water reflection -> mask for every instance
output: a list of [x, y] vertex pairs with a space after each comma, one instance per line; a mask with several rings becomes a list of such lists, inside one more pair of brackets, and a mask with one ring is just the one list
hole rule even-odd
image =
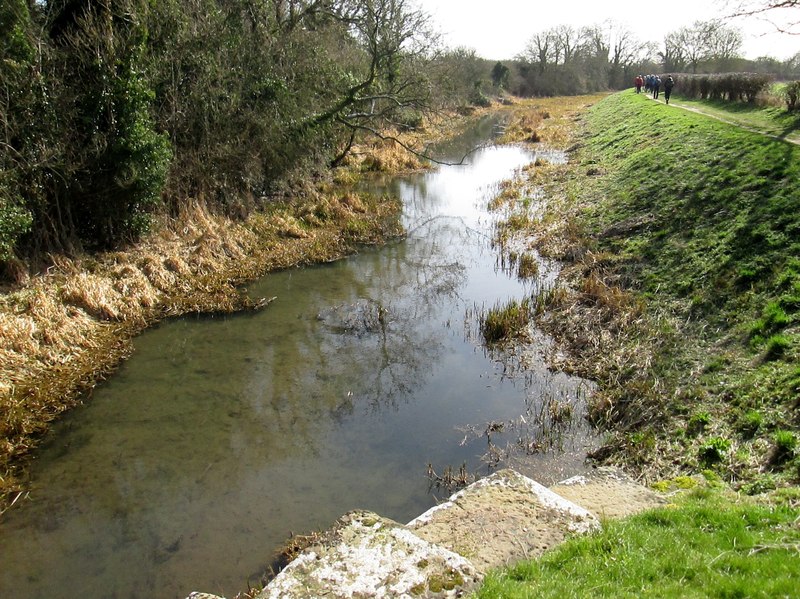
[[278, 298], [262, 313], [225, 318], [187, 318], [166, 323], [137, 339], [135, 355], [93, 396], [93, 400], [61, 421], [33, 468], [34, 486], [30, 501], [8, 513], [0, 529], [3, 565], [0, 571], [0, 597], [183, 597], [196, 588], [231, 597], [264, 568], [274, 549], [291, 533], [323, 528], [347, 510], [366, 507], [400, 521], [409, 521], [436, 501], [425, 477], [425, 465], [466, 464], [471, 472], [484, 471], [488, 443], [480, 428], [492, 421], [508, 423], [490, 439], [506, 459], [545, 482], [581, 466], [585, 433], [578, 420], [566, 422], [579, 434], [563, 434], [555, 451], [530, 445], [515, 453], [506, 450], [522, 439], [541, 444], [548, 430], [569, 431], [541, 417], [547, 397], [578, 398], [581, 381], [548, 372], [538, 355], [499, 361], [470, 335], [469, 307], [527, 295], [533, 287], [499, 269], [490, 243], [491, 217], [484, 211], [490, 190], [533, 156], [519, 148], [488, 148], [472, 155], [468, 164], [386, 183], [388, 191], [404, 198], [408, 239], [336, 264], [272, 274], [250, 287], [251, 294]]

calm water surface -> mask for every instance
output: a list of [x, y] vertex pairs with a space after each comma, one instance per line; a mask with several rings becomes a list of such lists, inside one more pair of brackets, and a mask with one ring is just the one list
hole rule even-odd
[[[488, 422], [507, 423], [490, 438], [500, 451], [519, 441], [538, 448], [551, 399], [578, 404], [584, 382], [548, 372], [541, 361], [529, 364], [525, 373], [481, 348], [474, 315], [484, 307], [534, 293], [541, 282], [522, 283], [498, 267], [496, 251], [490, 247], [492, 219], [484, 207], [498, 183], [535, 157], [518, 147], [489, 147], [472, 154], [464, 165], [386, 183], [386, 190], [403, 198], [409, 239], [329, 265], [273, 274], [250, 286], [251, 295], [278, 298], [263, 312], [222, 318], [187, 318], [167, 322], [137, 338], [135, 355], [81, 407], [60, 421], [34, 465], [31, 498], [8, 512], [0, 526], [0, 598], [184, 598], [194, 589], [232, 597], [257, 579], [288, 534], [328, 527], [340, 514], [362, 507], [405, 523], [449, 493], [431, 486], [425, 472], [429, 462], [437, 472], [465, 463], [470, 474], [487, 474]], [[581, 469], [588, 434], [579, 417], [564, 425], [559, 449], [528, 455], [517, 453], [504, 460], [546, 484]], [[542, 263], [542, 278], [553, 278], [555, 266]]]

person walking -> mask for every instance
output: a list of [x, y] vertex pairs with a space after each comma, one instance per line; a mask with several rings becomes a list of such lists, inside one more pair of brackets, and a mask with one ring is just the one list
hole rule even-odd
[[636, 92], [638, 95], [641, 91], [643, 83], [643, 78], [641, 75], [637, 75], [634, 81], [635, 85]]
[[675, 83], [673, 78], [670, 74], [664, 81], [664, 95], [666, 104], [669, 104], [669, 101], [674, 83]]
[[653, 79], [652, 86], [653, 98], [658, 100], [660, 90], [661, 80], [656, 74]]

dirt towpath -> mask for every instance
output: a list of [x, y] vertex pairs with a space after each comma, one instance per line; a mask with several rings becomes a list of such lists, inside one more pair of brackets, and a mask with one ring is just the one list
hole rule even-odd
[[[774, 135], [731, 119], [727, 119], [708, 111], [673, 100], [668, 105], [668, 106], [696, 113], [730, 125], [735, 126], [747, 131], [765, 136], [774, 139], [783, 141], [797, 145], [800, 145], [800, 132], [794, 131], [788, 133], [784, 135]], [[650, 100], [661, 103], [666, 104], [661, 96], [657, 99], [649, 97]]]

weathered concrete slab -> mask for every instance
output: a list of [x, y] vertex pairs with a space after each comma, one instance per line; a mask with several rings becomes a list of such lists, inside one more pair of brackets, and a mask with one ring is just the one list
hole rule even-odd
[[511, 470], [503, 470], [473, 484], [452, 496], [450, 500], [431, 509], [409, 523], [408, 527], [425, 540], [445, 547], [467, 558], [482, 572], [520, 560], [541, 555], [544, 551], [560, 543], [569, 533], [586, 532], [600, 526], [596, 517], [585, 509], [561, 497], [538, 483]]
[[[459, 597], [478, 583], [486, 570], [541, 555], [544, 551], [559, 544], [568, 534], [587, 532], [600, 526], [598, 518], [617, 518], [662, 505], [667, 501], [658, 494], [642, 486], [617, 469], [603, 467], [561, 482], [549, 489], [512, 470], [503, 470], [477, 482], [455, 494], [446, 502], [429, 510], [405, 526], [370, 512], [353, 512], [342, 517], [333, 528], [323, 535], [319, 544], [304, 550], [255, 599], [295, 599], [317, 597], [340, 599], [393, 598], [436, 598]], [[192, 594], [189, 599], [219, 599], [215, 595]]]
[[400, 524], [372, 513], [361, 511], [344, 515], [319, 545], [306, 549], [257, 595], [257, 599], [285, 599], [317, 597], [336, 598], [434, 598], [457, 597], [460, 591], [475, 586], [481, 579], [481, 575], [468, 560], [448, 550], [425, 541]]
[[620, 470], [612, 467], [600, 467], [587, 474], [573, 477], [550, 487], [553, 492], [585, 508], [601, 519], [620, 518], [664, 505], [668, 502], [660, 495], [636, 482]]

